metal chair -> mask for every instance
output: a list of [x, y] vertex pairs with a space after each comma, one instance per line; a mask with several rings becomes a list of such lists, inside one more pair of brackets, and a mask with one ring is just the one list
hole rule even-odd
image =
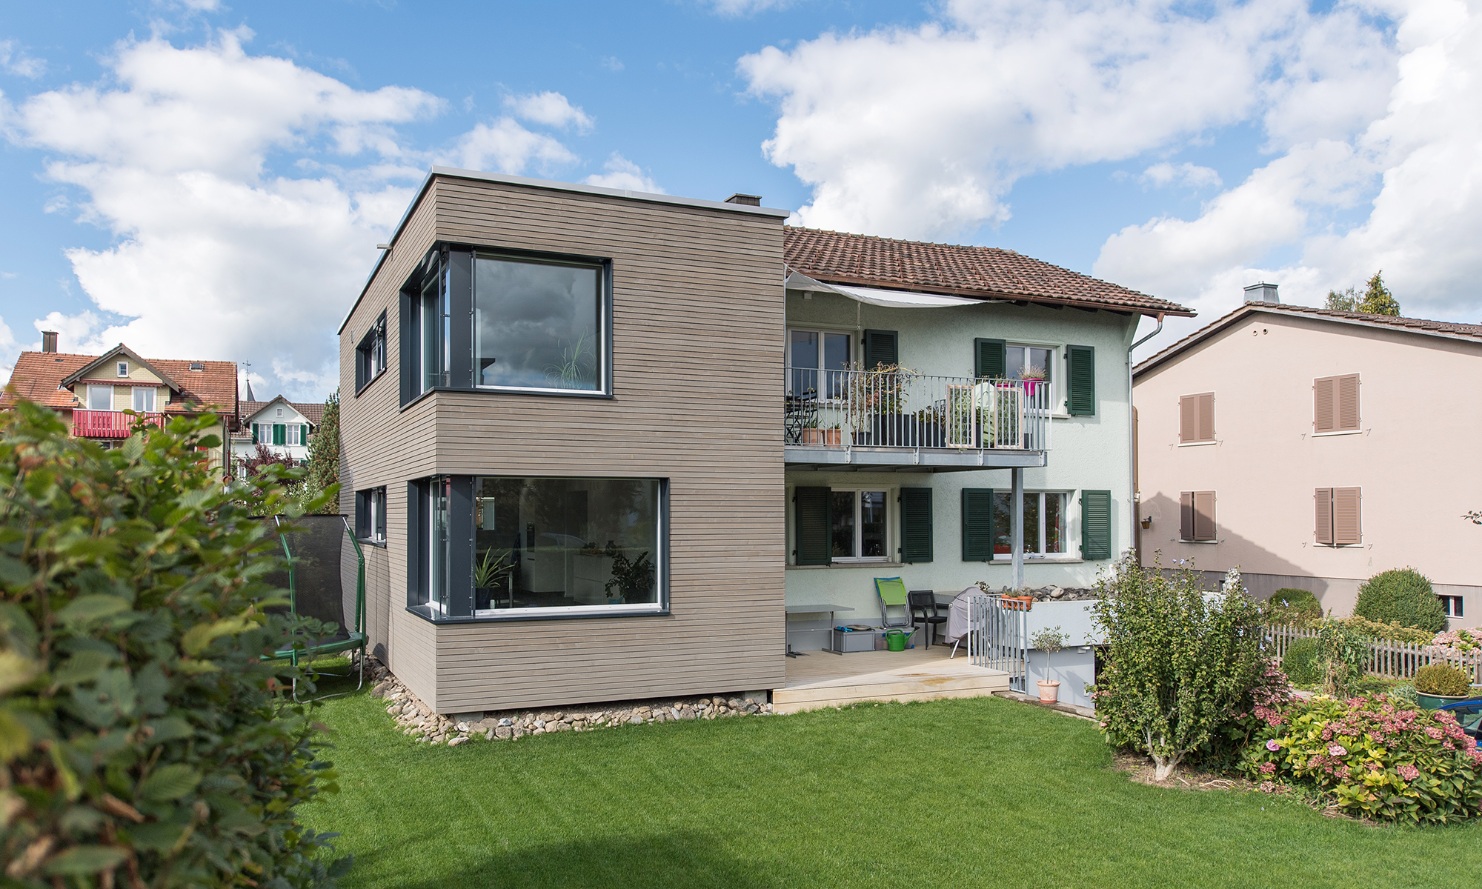
[[929, 649], [934, 638], [936, 627], [945, 624], [949, 618], [942, 614], [932, 591], [910, 591], [908, 595], [909, 610], [911, 614], [913, 626], [923, 625], [926, 627], [925, 638], [925, 649]]
[[896, 577], [874, 579], [881, 610], [881, 622], [883, 627], [901, 629], [910, 628], [914, 634], [915, 628], [909, 606], [909, 594], [901, 578]]
[[804, 428], [816, 428], [818, 412], [817, 394], [810, 390], [805, 394], [785, 396], [784, 409], [784, 420], [785, 442], [789, 444], [801, 444]]

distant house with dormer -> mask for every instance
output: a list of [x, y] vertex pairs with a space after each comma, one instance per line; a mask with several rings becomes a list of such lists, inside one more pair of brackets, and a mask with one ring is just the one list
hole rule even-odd
[[43, 332], [42, 351], [20, 353], [6, 391], [0, 395], [0, 408], [22, 397], [57, 411], [70, 424], [73, 436], [98, 441], [108, 448], [127, 438], [138, 424], [158, 425], [175, 416], [194, 416], [213, 411], [221, 420], [212, 430], [224, 444], [212, 452], [212, 461], [221, 466], [227, 453], [225, 441], [238, 429], [237, 366], [235, 362], [144, 358], [122, 343], [100, 355], [59, 353], [56, 332]]
[[237, 462], [251, 459], [260, 444], [273, 453], [303, 465], [308, 459], [310, 442], [322, 419], [324, 404], [291, 402], [281, 395], [268, 401], [242, 401], [240, 407], [241, 422], [239, 434], [232, 437], [232, 457]]

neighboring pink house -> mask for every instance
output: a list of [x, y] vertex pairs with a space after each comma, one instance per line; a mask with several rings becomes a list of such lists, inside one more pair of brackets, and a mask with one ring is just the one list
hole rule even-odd
[[1482, 529], [1461, 516], [1482, 507], [1482, 326], [1341, 312], [1279, 304], [1275, 284], [1246, 287], [1250, 302], [1137, 365], [1134, 370], [1141, 558], [1144, 564], [1189, 560], [1208, 573], [1239, 566], [1251, 591], [1261, 599], [1282, 586], [1310, 589], [1333, 613], [1349, 614], [1361, 581], [1385, 569], [1413, 566], [1431, 579], [1455, 626], [1470, 626], [1482, 618]]

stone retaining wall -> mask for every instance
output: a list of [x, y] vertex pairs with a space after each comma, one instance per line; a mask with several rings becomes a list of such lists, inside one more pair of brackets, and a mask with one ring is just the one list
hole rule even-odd
[[477, 737], [489, 740], [515, 740], [525, 736], [567, 731], [584, 731], [628, 725], [772, 714], [772, 706], [761, 692], [673, 699], [616, 702], [559, 709], [521, 710], [447, 715], [435, 714], [396, 678], [384, 665], [372, 658], [368, 661], [367, 672], [374, 683], [372, 695], [386, 700], [386, 709], [406, 733], [428, 743], [459, 746]]

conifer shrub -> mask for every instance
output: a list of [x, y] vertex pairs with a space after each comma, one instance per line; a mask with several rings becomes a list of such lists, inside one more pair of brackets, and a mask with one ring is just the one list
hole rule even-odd
[[1323, 671], [1319, 662], [1319, 644], [1316, 638], [1300, 638], [1292, 641], [1281, 662], [1281, 667], [1291, 682], [1296, 685], [1309, 688], [1317, 685], [1322, 679]]
[[1371, 577], [1361, 586], [1354, 611], [1355, 615], [1382, 623], [1395, 623], [1434, 634], [1445, 629], [1446, 621], [1444, 610], [1436, 596], [1429, 580], [1413, 568], [1387, 570]]
[[1427, 694], [1449, 697], [1458, 697], [1468, 695], [1471, 690], [1470, 677], [1462, 670], [1450, 664], [1436, 663], [1420, 667], [1415, 673], [1414, 684], [1417, 691]]
[[276, 541], [255, 514], [272, 513], [281, 503], [281, 470], [225, 487], [202, 458], [220, 439], [202, 435], [215, 418], [172, 419], [168, 427], [130, 436], [114, 451], [69, 436], [64, 422], [48, 410], [22, 401], [0, 415], [0, 871], [7, 886], [292, 887], [331, 883], [343, 865], [326, 861], [329, 836], [305, 828], [296, 817], [296, 808], [335, 785], [334, 771], [321, 758], [309, 711], [284, 692], [293, 675], [288, 664], [262, 659], [318, 629], [296, 622], [280, 608], [287, 599], [264, 580], [275, 565]]

